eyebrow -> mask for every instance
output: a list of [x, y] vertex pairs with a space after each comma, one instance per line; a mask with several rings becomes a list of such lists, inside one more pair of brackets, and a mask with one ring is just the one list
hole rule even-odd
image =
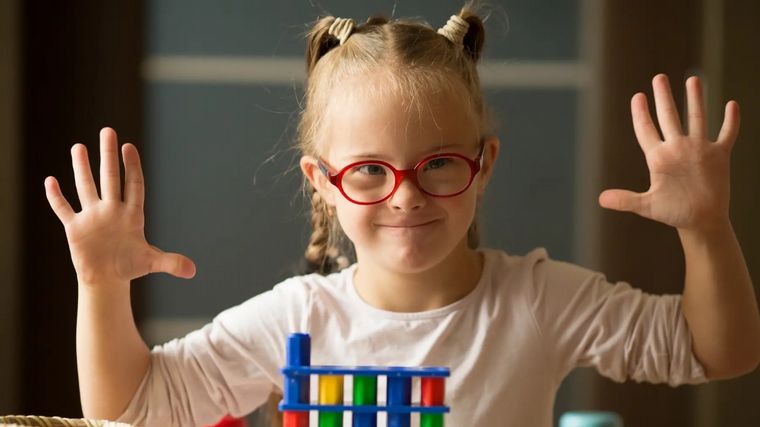
[[[343, 158], [350, 160], [358, 160], [367, 159], [371, 160], [375, 159], [382, 160], [390, 160], [389, 156], [384, 155], [380, 153], [366, 152], [354, 154], [348, 155]], [[456, 148], [464, 148], [464, 145], [460, 143], [454, 143], [450, 144], [439, 145], [431, 148], [424, 151], [422, 156], [428, 155], [438, 151], [439, 152], [447, 149]]]

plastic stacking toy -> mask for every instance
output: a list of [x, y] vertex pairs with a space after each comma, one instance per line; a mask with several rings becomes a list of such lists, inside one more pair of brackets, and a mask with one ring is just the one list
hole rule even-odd
[[[342, 427], [344, 413], [350, 414], [353, 427], [377, 427], [377, 413], [387, 412], [387, 427], [410, 427], [413, 413], [419, 414], [421, 427], [443, 427], [443, 416], [451, 409], [444, 405], [445, 379], [451, 375], [448, 367], [387, 367], [365, 366], [311, 366], [311, 355], [310, 335], [303, 333], [295, 333], [288, 336], [286, 352], [286, 366], [281, 369], [284, 376], [284, 393], [278, 409], [283, 413], [283, 427], [309, 427], [309, 411], [318, 411], [319, 427]], [[377, 386], [379, 376], [387, 379], [387, 393], [384, 404], [378, 403]], [[419, 377], [421, 395], [418, 403], [412, 403], [412, 380]], [[344, 402], [344, 381], [353, 380], [353, 402]], [[310, 397], [311, 376], [316, 376], [318, 383], [318, 403], [312, 403]]]
[[623, 427], [623, 423], [622, 419], [617, 413], [611, 412], [581, 411], [576, 412], [568, 412], [563, 414], [560, 419], [559, 427]]

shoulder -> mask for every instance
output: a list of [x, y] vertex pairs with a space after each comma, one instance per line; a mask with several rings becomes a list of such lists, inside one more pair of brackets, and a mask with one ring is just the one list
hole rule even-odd
[[540, 262], [550, 259], [547, 250], [542, 247], [538, 247], [523, 255], [517, 255], [508, 253], [504, 250], [492, 248], [481, 248], [480, 250], [489, 261], [497, 268], [508, 268], [512, 270], [525, 268]]
[[329, 275], [312, 274], [292, 276], [276, 284], [269, 290], [254, 296], [227, 310], [221, 314], [230, 312], [237, 313], [248, 313], [252, 312], [263, 313], [271, 312], [275, 314], [283, 311], [302, 310], [313, 303], [315, 299], [319, 300], [331, 295], [344, 293], [355, 266], [350, 266], [345, 269]]
[[488, 268], [488, 273], [491, 274], [491, 281], [526, 282], [524, 281], [532, 282], [536, 274], [543, 274], [546, 264], [554, 262], [550, 258], [545, 248], [536, 248], [524, 255], [514, 255], [498, 249], [485, 248], [481, 250], [485, 257]]
[[275, 285], [272, 289], [256, 296], [243, 303], [243, 305], [250, 305], [262, 310], [278, 310], [296, 312], [303, 314], [310, 312], [315, 305], [322, 305], [328, 301], [344, 299], [348, 292], [355, 268], [355, 264], [339, 271], [328, 275], [311, 274], [292, 276]]
[[498, 286], [502, 289], [507, 289], [512, 293], [526, 293], [531, 296], [535, 297], [547, 290], [551, 292], [553, 288], [573, 288], [581, 284], [591, 282], [605, 282], [606, 278], [600, 273], [569, 262], [553, 259], [545, 248], [538, 247], [523, 255], [511, 255], [501, 250], [491, 249], [484, 249], [483, 251], [490, 265], [491, 281], [497, 283], [502, 282], [504, 286]]
[[252, 330], [265, 333], [259, 329], [268, 329], [268, 333], [278, 330], [282, 333], [303, 330], [306, 326], [313, 308], [323, 305], [326, 300], [344, 294], [347, 280], [350, 276], [353, 268], [349, 267], [338, 272], [325, 276], [313, 274], [294, 276], [286, 279], [275, 285], [272, 289], [252, 297], [238, 305], [230, 308], [216, 316], [215, 322], [231, 330], [238, 330], [239, 334], [246, 334], [251, 335]]
[[332, 294], [340, 294], [344, 293], [349, 285], [356, 266], [355, 264], [346, 268], [328, 275], [321, 275], [316, 273], [310, 274], [293, 276], [281, 282], [274, 286], [271, 292], [276, 295], [300, 298], [312, 297], [320, 297]]

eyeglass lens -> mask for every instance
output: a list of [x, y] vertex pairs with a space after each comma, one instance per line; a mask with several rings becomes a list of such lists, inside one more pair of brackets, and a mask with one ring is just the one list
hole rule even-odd
[[[417, 168], [417, 182], [424, 191], [435, 196], [448, 196], [461, 192], [470, 184], [471, 170], [469, 163], [462, 158], [454, 156], [432, 157]], [[395, 176], [393, 171], [385, 165], [378, 163], [365, 163], [349, 169], [343, 174], [341, 183], [344, 191], [350, 198], [360, 202], [369, 203], [381, 200], [390, 195], [395, 185]]]

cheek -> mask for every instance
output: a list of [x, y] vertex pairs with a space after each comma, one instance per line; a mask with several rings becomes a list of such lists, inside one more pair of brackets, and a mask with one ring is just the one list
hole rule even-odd
[[358, 205], [351, 203], [342, 198], [336, 199], [335, 209], [337, 217], [343, 231], [350, 240], [355, 243], [361, 240], [363, 235], [367, 233], [367, 230], [371, 225], [374, 209], [370, 207]]
[[465, 236], [476, 216], [477, 200], [477, 196], [476, 192], [468, 192], [460, 196], [466, 196], [461, 198], [457, 197], [446, 201], [444, 208], [448, 213], [448, 223], [447, 228], [451, 238], [457, 241]]
[[471, 187], [468, 191], [458, 197], [455, 197], [451, 199], [445, 199], [446, 207], [450, 214], [462, 222], [468, 227], [474, 216], [477, 204], [478, 197], [476, 188]]

